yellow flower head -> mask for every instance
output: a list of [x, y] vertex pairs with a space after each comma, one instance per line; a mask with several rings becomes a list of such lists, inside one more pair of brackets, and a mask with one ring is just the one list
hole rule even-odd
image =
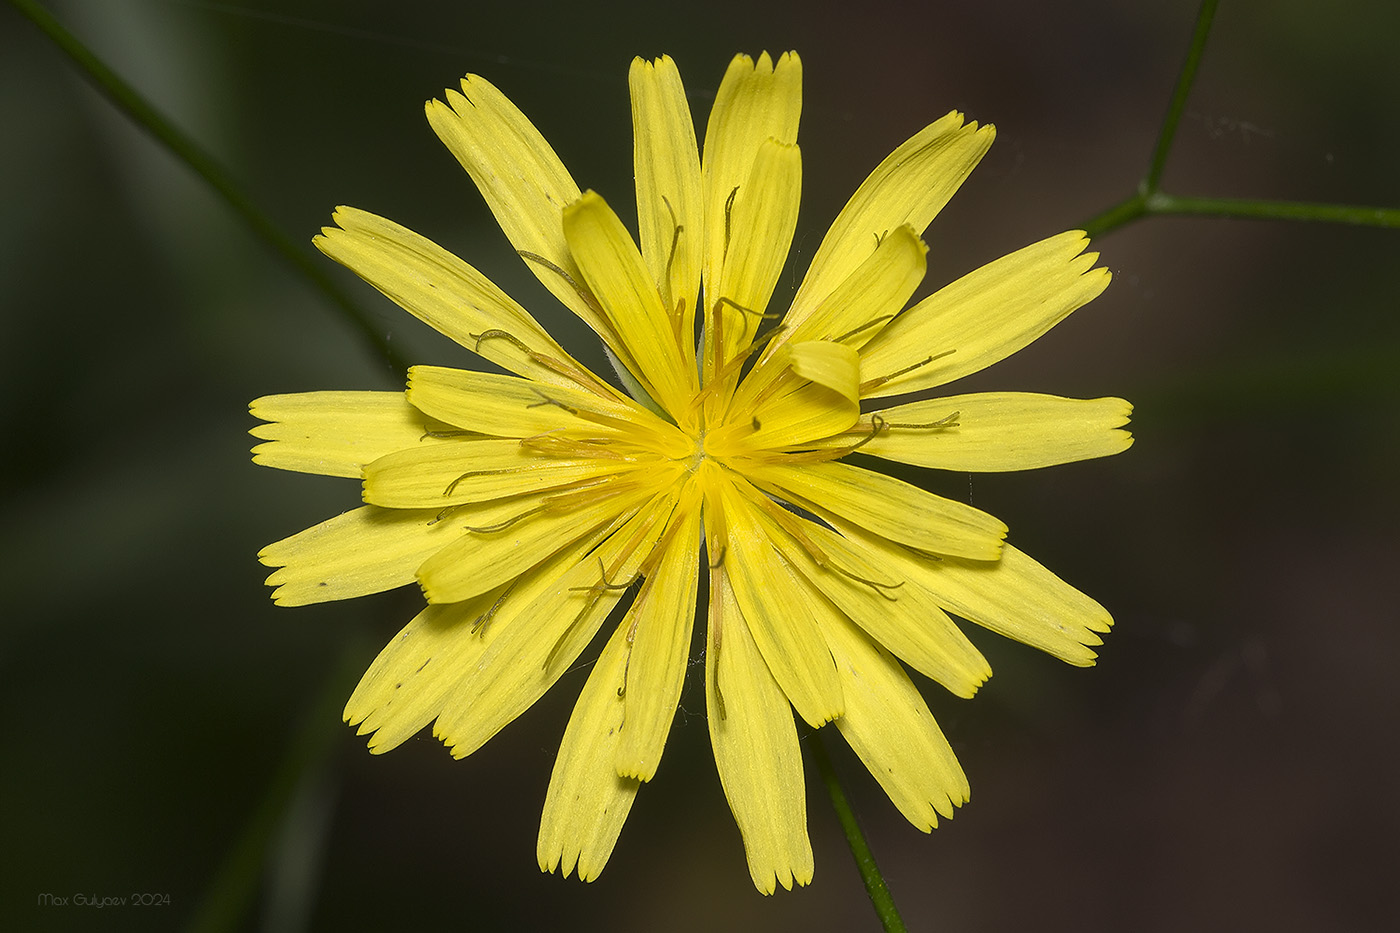
[[630, 75], [639, 230], [636, 241], [600, 195], [580, 190], [538, 131], [495, 87], [476, 75], [426, 108], [433, 129], [463, 164], [528, 268], [602, 339], [631, 396], [574, 361], [527, 312], [473, 268], [428, 240], [376, 215], [341, 207], [315, 244], [430, 326], [515, 375], [422, 366], [410, 370], [407, 392], [319, 392], [257, 399], [256, 463], [362, 480], [365, 505], [262, 550], [278, 605], [297, 605], [369, 594], [417, 581], [429, 604], [376, 658], [344, 710], [376, 753], [398, 746], [429, 723], [457, 758], [472, 753], [538, 699], [579, 657], [618, 604], [630, 601], [592, 669], [567, 727], [549, 785], [538, 845], [540, 867], [594, 879], [607, 861], [638, 788], [656, 774], [683, 684], [700, 588], [706, 591], [705, 695], [714, 757], [759, 890], [812, 878], [795, 711], [814, 728], [832, 721], [904, 815], [926, 832], [968, 798], [968, 782], [904, 665], [968, 698], [991, 671], [947, 611], [1083, 666], [1112, 622], [1104, 609], [1007, 544], [996, 517], [842, 460], [850, 452], [960, 472], [1023, 469], [1116, 453], [1130, 445], [1127, 402], [988, 392], [882, 406], [877, 400], [935, 388], [1013, 354], [1102, 291], [1109, 279], [1079, 231], [1055, 235], [977, 270], [906, 309], [926, 270], [923, 231], [989, 148], [994, 132], [951, 113], [914, 135], [876, 168], [833, 222], [788, 310], [768, 306], [794, 232], [800, 193], [800, 59], [736, 56], [719, 88], [700, 152], [679, 73], [670, 58], [633, 62]]

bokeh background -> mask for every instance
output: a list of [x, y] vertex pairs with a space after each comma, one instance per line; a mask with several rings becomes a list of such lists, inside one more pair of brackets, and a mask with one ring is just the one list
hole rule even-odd
[[[272, 607], [255, 554], [263, 545], [358, 504], [354, 483], [257, 469], [249, 461], [247, 401], [262, 394], [326, 388], [394, 388], [398, 378], [324, 299], [269, 251], [191, 173], [110, 107], [9, 4], [0, 4], [0, 438], [0, 706], [4, 711], [0, 925], [7, 929], [875, 930], [876, 924], [826, 798], [807, 767], [816, 881], [766, 899], [753, 891], [708, 750], [701, 688], [688, 685], [659, 777], [643, 790], [606, 872], [591, 886], [536, 870], [536, 825], [557, 743], [585, 671], [580, 669], [473, 757], [457, 763], [427, 734], [377, 758], [338, 719], [357, 674], [420, 605], [413, 591], [294, 611]], [[972, 802], [928, 837], [907, 825], [843, 747], [835, 761], [912, 930], [1392, 930], [1400, 852], [1396, 475], [1400, 475], [1400, 233], [1333, 226], [1171, 218], [1144, 221], [1098, 240], [1114, 286], [1042, 340], [967, 385], [1134, 400], [1136, 445], [1121, 457], [1024, 474], [924, 479], [1007, 520], [1013, 541], [1111, 608], [1118, 622], [1095, 669], [1081, 670], [976, 630], [997, 674], [972, 702], [925, 690], [972, 780]], [[470, 70], [490, 77], [537, 123], [581, 184], [632, 210], [627, 65], [634, 54], [675, 56], [701, 123], [731, 54], [797, 48], [805, 61], [803, 215], [782, 302], [844, 199], [890, 148], [954, 106], [999, 127], [992, 153], [930, 229], [930, 288], [1033, 240], [1076, 225], [1130, 193], [1143, 170], [1193, 23], [1191, 0], [951, 3], [489, 3], [344, 0], [51, 0], [51, 8], [88, 45], [224, 162], [282, 227], [306, 242], [342, 202], [392, 217], [463, 255], [521, 300], [588, 361], [601, 355], [516, 259], [465, 175], [428, 129], [420, 105]], [[1163, 180], [1169, 192], [1399, 205], [1400, 6], [1378, 0], [1226, 2]], [[413, 361], [462, 365], [468, 357], [328, 261], [320, 260], [357, 297], [390, 343]], [[43, 898], [144, 895], [169, 900], [152, 908], [41, 906]]]

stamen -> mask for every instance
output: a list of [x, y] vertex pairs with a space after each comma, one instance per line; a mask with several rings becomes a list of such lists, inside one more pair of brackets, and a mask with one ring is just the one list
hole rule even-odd
[[764, 320], [773, 320], [782, 316], [778, 313], [762, 313], [748, 308], [739, 304], [731, 299], [721, 296], [715, 303], [714, 307], [715, 313], [718, 313], [719, 308], [725, 304], [736, 309], [745, 314]]
[[470, 634], [477, 634], [484, 630], [485, 626], [490, 622], [513, 590], [518, 580], [513, 581], [503, 590], [501, 594], [489, 609], [475, 620], [470, 629]]
[[600, 554], [598, 560], [601, 583], [588, 586], [570, 587], [570, 591], [577, 591], [595, 593], [611, 590], [619, 590], [624, 592], [636, 585], [644, 578], [640, 572], [630, 580], [624, 583], [610, 582]]
[[727, 544], [721, 545], [713, 561], [708, 564], [710, 569], [717, 569], [723, 565], [724, 560], [727, 550]]
[[423, 439], [452, 439], [464, 437], [482, 436], [477, 432], [462, 430], [434, 431], [430, 430], [425, 432], [419, 437], [420, 444]]
[[724, 224], [725, 224], [723, 256], [727, 256], [727, 252], [730, 244], [731, 234], [731, 224], [733, 205], [740, 186], [736, 186], [730, 193], [726, 199], [724, 211]]
[[541, 504], [515, 516], [494, 524], [483, 526], [462, 526], [465, 531], [484, 534], [493, 533], [504, 530], [533, 515], [545, 510], [547, 505]]
[[837, 337], [831, 338], [832, 342], [840, 343], [864, 331], [893, 319], [895, 315], [890, 314], [877, 317]]
[[956, 411], [943, 418], [936, 421], [925, 423], [887, 423], [887, 427], [891, 428], [912, 429], [936, 429], [956, 427], [960, 426], [958, 419], [961, 411]]
[[516, 468], [504, 468], [498, 469], [471, 471], [464, 473], [449, 483], [443, 492], [443, 496], [447, 497], [451, 496], [459, 484], [470, 477], [488, 475], [499, 475], [516, 472]]
[[676, 256], [679, 240], [684, 227], [677, 222], [675, 212], [668, 198], [663, 195], [662, 200], [670, 216], [673, 229], [672, 241], [665, 269], [665, 286], [668, 293], [671, 279], [672, 267]]
[[529, 251], [517, 250], [518, 255], [527, 260], [539, 264], [558, 275], [573, 289], [589, 308], [595, 312], [606, 322], [607, 319], [595, 296], [586, 288], [579, 283], [565, 270], [545, 257]]
[[890, 381], [956, 352], [956, 349], [951, 349], [938, 354], [931, 355], [925, 359], [905, 367], [893, 373], [861, 383], [858, 390], [861, 395]]

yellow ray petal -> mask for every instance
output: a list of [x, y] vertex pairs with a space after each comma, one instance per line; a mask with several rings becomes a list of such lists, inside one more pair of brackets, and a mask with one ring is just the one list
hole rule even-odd
[[665, 306], [634, 242], [616, 215], [600, 196], [589, 190], [563, 211], [563, 227], [567, 242], [587, 284], [591, 288], [620, 343], [612, 348], [630, 371], [642, 381], [649, 395], [671, 413], [682, 411], [696, 388], [696, 374], [687, 338], [683, 354], [677, 322]]
[[769, 138], [788, 145], [796, 142], [801, 106], [801, 61], [794, 52], [782, 54], [775, 66], [765, 51], [756, 62], [747, 55], [736, 56], [730, 63], [716, 95], [705, 133], [702, 175], [704, 197], [706, 246], [704, 273], [707, 295], [712, 294], [724, 260], [727, 236], [726, 213], [733, 208], [728, 202], [734, 190], [749, 182], [760, 149]]
[[859, 404], [859, 356], [853, 348], [830, 340], [803, 340], [789, 344], [788, 351], [791, 368], [797, 375], [834, 391], [852, 404]]
[[508, 370], [547, 382], [564, 383], [566, 378], [529, 357], [532, 352], [579, 367], [530, 314], [473, 267], [432, 242], [391, 221], [360, 210], [340, 206], [332, 217], [340, 227], [327, 227], [312, 241], [324, 254], [347, 267], [405, 309], [436, 330]]
[[909, 578], [881, 561], [879, 554], [816, 523], [803, 522], [803, 533], [826, 557], [820, 562], [808, 551], [794, 542], [765, 515], [759, 519], [787, 558], [844, 614], [906, 663], [959, 696], [970, 698], [992, 673], [987, 661], [940, 607], [919, 580]]
[[439, 510], [387, 510], [369, 505], [340, 515], [266, 547], [259, 552], [259, 560], [266, 565], [280, 568], [267, 578], [267, 584], [277, 587], [272, 596], [277, 605], [296, 606], [377, 593], [413, 582], [415, 570], [431, 555], [459, 538], [472, 513], [467, 509], [442, 518]]
[[778, 884], [790, 890], [794, 881], [801, 886], [810, 883], [813, 873], [813, 856], [806, 825], [805, 790], [800, 749], [790, 704], [759, 652], [736, 601], [726, 573], [711, 573], [706, 659], [707, 721], [716, 763], [725, 794], [741, 834], [752, 880], [760, 892], [771, 895]]
[[838, 617], [824, 621], [823, 630], [836, 660], [847, 705], [846, 715], [836, 722], [842, 734], [903, 815], [916, 827], [927, 832], [936, 826], [938, 814], [951, 819], [955, 807], [969, 800], [970, 787], [960, 764], [917, 689], [894, 657], [871, 641], [848, 620]]
[[521, 579], [507, 604], [503, 604], [492, 623], [499, 632], [472, 672], [448, 698], [435, 726], [435, 734], [451, 748], [454, 757], [461, 758], [473, 752], [529, 707], [570, 667], [627, 589], [661, 534], [675, 501], [669, 494], [653, 500], [614, 532], [583, 539], [587, 547], [569, 548]]
[[704, 244], [704, 216], [698, 151], [693, 120], [678, 70], [669, 55], [649, 62], [634, 58], [629, 75], [634, 137], [634, 158], [641, 253], [669, 312], [679, 312], [679, 333], [693, 337], [694, 321]]
[[785, 327], [763, 353], [768, 358], [784, 343], [818, 339], [832, 341], [839, 340], [848, 347], [860, 348], [874, 337], [885, 322], [899, 313], [922, 281], [926, 270], [927, 247], [909, 225], [895, 228], [878, 239], [878, 247], [801, 320], [795, 318], [792, 309], [784, 319]]
[[983, 560], [995, 560], [1007, 530], [1000, 520], [973, 507], [935, 495], [895, 478], [841, 462], [795, 465], [767, 462], [754, 464], [747, 472], [751, 480], [775, 488], [779, 496], [825, 515], [837, 515], [885, 537], [920, 550]]
[[[799, 147], [769, 139], [760, 144], [751, 173], [733, 192], [726, 205], [721, 234], [723, 251], [719, 264], [710, 268], [718, 275], [706, 280], [706, 372], [715, 372], [753, 341], [784, 264], [797, 221], [801, 187], [801, 161]], [[715, 337], [716, 327], [712, 319], [722, 315], [722, 356], [717, 360], [708, 342]]]
[[417, 733], [440, 713], [445, 697], [469, 674], [495, 631], [488, 625], [480, 625], [503, 593], [499, 589], [465, 602], [427, 607], [386, 645], [361, 679], [345, 706], [344, 721], [357, 726], [359, 735], [371, 734], [369, 750], [377, 755], [389, 751]]
[[[603, 398], [582, 389], [543, 384], [513, 376], [432, 366], [414, 366], [409, 369], [407, 397], [410, 403], [430, 416], [465, 430], [502, 437], [524, 438], [552, 431], [574, 428], [596, 429], [601, 434], [616, 433], [606, 420], [664, 424], [630, 402]], [[577, 411], [598, 416], [590, 420], [579, 417]]]
[[1009, 545], [1003, 548], [1001, 560], [991, 563], [949, 559], [930, 567], [925, 578], [929, 588], [943, 605], [956, 614], [1004, 636], [1042, 650], [1076, 666], [1093, 666], [1097, 655], [1090, 647], [1103, 643], [1097, 633], [1109, 632], [1114, 620], [1099, 603], [1069, 585], [1021, 551]]
[[[469, 531], [431, 555], [419, 567], [416, 576], [429, 603], [454, 602], [472, 597], [519, 576], [578, 539], [603, 526], [628, 517], [650, 493], [633, 485], [614, 484], [615, 488], [601, 488], [595, 501], [572, 507], [556, 506], [547, 495], [520, 497], [498, 506], [509, 513], [492, 521], [471, 522]], [[480, 508], [477, 513], [485, 518], [491, 505]]]
[[619, 626], [596, 663], [575, 706], [557, 756], [546, 797], [537, 844], [537, 857], [542, 870], [552, 872], [558, 868], [565, 878], [577, 867], [579, 880], [592, 881], [598, 877], [610, 856], [641, 782], [617, 774], [613, 764], [624, 726], [624, 700], [619, 695], [627, 664], [626, 626]]
[[906, 224], [920, 235], [960, 186], [993, 142], [994, 130], [990, 125], [978, 129], [976, 122], [964, 125], [962, 114], [954, 112], [933, 123], [900, 146], [875, 169], [846, 204], [824, 238], [795, 297], [787, 321], [792, 326], [802, 321], [874, 251], [880, 238]]
[[915, 305], [882, 330], [862, 351], [862, 376], [866, 383], [891, 377], [866, 391], [866, 398], [908, 393], [936, 386], [983, 369], [1024, 347], [1103, 291], [1111, 278], [1106, 268], [1092, 269], [1098, 253], [1084, 253], [1089, 241], [1081, 231], [1069, 231], [1039, 242], [986, 265], [952, 283]]
[[445, 102], [431, 99], [425, 106], [431, 127], [471, 176], [501, 227], [517, 251], [538, 257], [550, 266], [527, 257], [527, 265], [550, 291], [606, 340], [610, 338], [610, 329], [576, 287], [583, 283], [565, 241], [561, 222], [563, 208], [579, 198], [580, 190], [548, 143], [533, 125], [500, 91], [480, 76], [467, 75], [462, 82], [462, 94], [448, 89]]
[[629, 632], [630, 658], [624, 674], [625, 718], [615, 764], [618, 775], [650, 781], [660, 761], [685, 678], [697, 598], [700, 540], [700, 504], [697, 486], [690, 482], [683, 490], [669, 528], [659, 546], [662, 552], [622, 624]]
[[635, 462], [619, 459], [564, 458], [543, 455], [514, 439], [477, 438], [443, 440], [431, 446], [408, 447], [380, 458], [364, 467], [364, 496], [366, 503], [392, 508], [438, 508], [537, 492], [637, 468]]
[[707, 533], [707, 540], [723, 543], [724, 551], [718, 552], [722, 571], [730, 580], [738, 604], [764, 660], [796, 710], [810, 725], [819, 726], [842, 714], [842, 699], [831, 657], [818, 628], [818, 617], [836, 612], [832, 606], [782, 557], [755, 519], [756, 508], [726, 484], [715, 489], [723, 507], [724, 532]]
[[408, 403], [403, 392], [325, 391], [260, 397], [250, 404], [251, 415], [271, 423], [256, 425], [249, 433], [265, 442], [252, 448], [254, 463], [287, 470], [335, 476], [359, 478], [364, 465], [391, 452], [421, 444], [427, 447], [436, 443], [424, 433], [441, 428]]
[[1132, 434], [1119, 428], [1127, 423], [1133, 406], [1119, 398], [1083, 400], [1028, 393], [979, 393], [920, 401], [875, 412], [889, 427], [863, 445], [860, 452], [915, 465], [956, 471], [987, 472], [1031, 469], [1120, 453], [1132, 445]]

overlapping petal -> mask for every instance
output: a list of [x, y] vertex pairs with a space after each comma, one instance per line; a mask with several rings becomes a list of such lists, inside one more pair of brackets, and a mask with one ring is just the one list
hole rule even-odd
[[253, 447], [253, 459], [256, 464], [287, 470], [334, 476], [359, 478], [365, 465], [381, 457], [419, 443], [431, 446], [433, 441], [424, 435], [443, 426], [433, 422], [406, 401], [403, 392], [343, 391], [323, 391], [261, 397], [249, 405], [250, 414], [269, 423], [253, 427], [250, 433], [266, 442]]

